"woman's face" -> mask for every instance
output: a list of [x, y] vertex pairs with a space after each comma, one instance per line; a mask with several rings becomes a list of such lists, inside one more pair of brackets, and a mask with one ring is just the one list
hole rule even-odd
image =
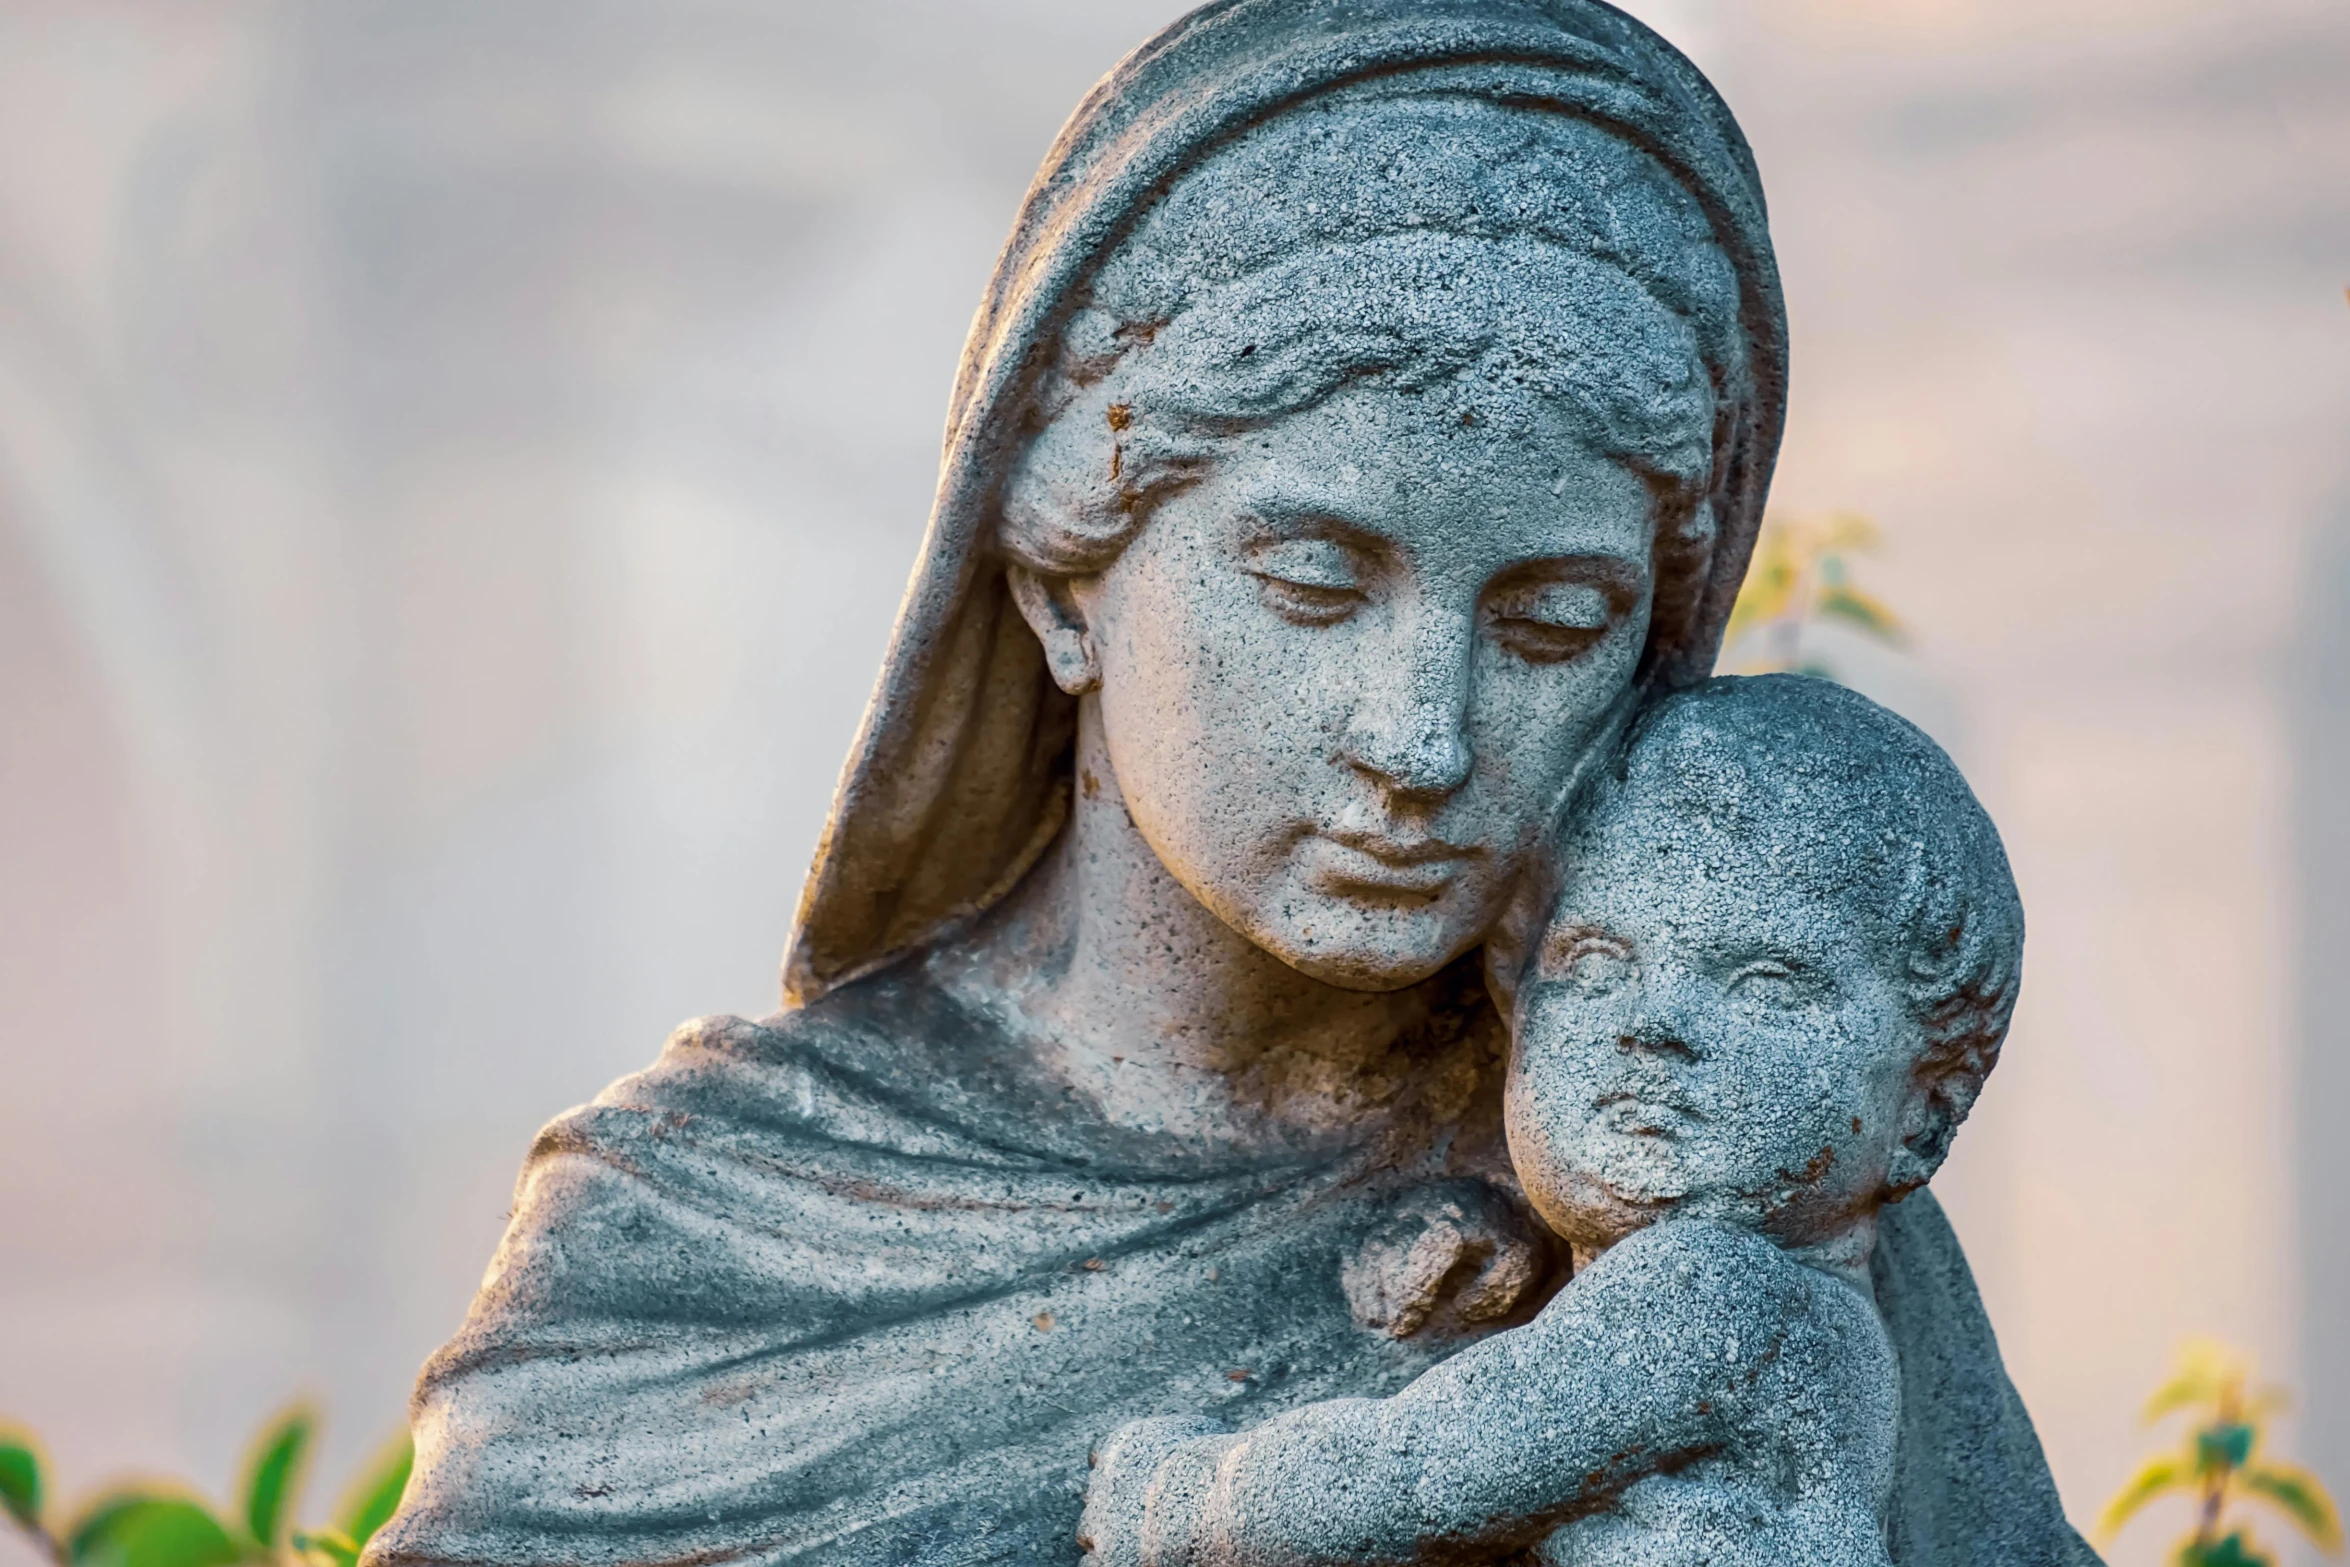
[[1569, 776], [1629, 683], [1645, 642], [1651, 601], [1652, 493], [1638, 474], [1589, 450], [1567, 413], [1535, 400], [1466, 412], [1452, 399], [1361, 385], [1225, 445], [1199, 481], [1165, 500], [1111, 568], [1075, 588], [1100, 669], [1099, 714], [1116, 784], [1138, 829], [1178, 881], [1224, 921], [1304, 973], [1352, 989], [1393, 989], [1424, 979], [1479, 942], [1495, 921]]

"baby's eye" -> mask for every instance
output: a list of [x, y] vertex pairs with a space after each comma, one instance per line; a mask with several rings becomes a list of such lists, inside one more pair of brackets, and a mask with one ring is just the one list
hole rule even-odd
[[1619, 942], [1588, 933], [1578, 933], [1545, 949], [1540, 967], [1544, 979], [1565, 985], [1579, 995], [1597, 997], [1613, 991], [1631, 975], [1632, 967], [1630, 952]]
[[1749, 1002], [1779, 1008], [1803, 1007], [1810, 1000], [1812, 987], [1806, 975], [1794, 966], [1774, 959], [1748, 963], [1733, 975], [1728, 988], [1733, 995]]
[[1605, 591], [1590, 583], [1553, 581], [1520, 585], [1498, 594], [1488, 606], [1489, 621], [1498, 640], [1519, 656], [1533, 663], [1561, 663], [1582, 653], [1601, 638], [1614, 620], [1614, 607]]
[[1605, 994], [1621, 983], [1629, 967], [1627, 960], [1619, 951], [1594, 947], [1579, 953], [1569, 968], [1567, 979], [1579, 990], [1587, 994]]
[[1285, 617], [1306, 624], [1332, 624], [1347, 617], [1365, 602], [1364, 573], [1353, 552], [1335, 541], [1323, 539], [1288, 539], [1261, 545], [1250, 552], [1247, 570], [1256, 578], [1267, 604]]

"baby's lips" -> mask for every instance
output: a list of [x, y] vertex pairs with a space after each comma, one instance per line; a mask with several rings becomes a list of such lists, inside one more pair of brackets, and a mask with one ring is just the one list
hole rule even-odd
[[1707, 1120], [1703, 1113], [1677, 1100], [1623, 1091], [1603, 1098], [1597, 1106], [1610, 1129], [1637, 1135], [1671, 1137]]

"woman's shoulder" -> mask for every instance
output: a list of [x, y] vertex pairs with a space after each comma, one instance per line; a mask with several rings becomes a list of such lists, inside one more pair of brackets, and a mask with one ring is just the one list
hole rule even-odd
[[987, 1161], [986, 1118], [951, 1088], [957, 1062], [997, 1048], [986, 1021], [957, 1006], [918, 979], [884, 975], [845, 988], [807, 1005], [756, 1019], [721, 1014], [694, 1019], [674, 1029], [652, 1065], [613, 1082], [593, 1100], [549, 1122], [537, 1138], [533, 1159], [572, 1151], [610, 1156], [617, 1147], [642, 1144], [752, 1150], [780, 1139], [881, 1149], [913, 1157]]
[[835, 1061], [880, 1079], [925, 1073], [942, 1060], [992, 1045], [999, 1029], [928, 981], [915, 965], [848, 984], [811, 1002], [752, 1019], [725, 1013], [693, 1019], [673, 1030], [653, 1067], [637, 1077], [684, 1074], [711, 1066], [751, 1069], [793, 1062]]

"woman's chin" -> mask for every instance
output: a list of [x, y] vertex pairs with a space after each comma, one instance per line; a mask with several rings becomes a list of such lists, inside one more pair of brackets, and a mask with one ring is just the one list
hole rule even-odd
[[1433, 977], [1478, 942], [1483, 926], [1463, 913], [1460, 900], [1452, 896], [1413, 900], [1325, 894], [1292, 887], [1289, 896], [1277, 898], [1254, 910], [1242, 933], [1289, 966], [1321, 982], [1348, 990], [1382, 992], [1404, 989]]

